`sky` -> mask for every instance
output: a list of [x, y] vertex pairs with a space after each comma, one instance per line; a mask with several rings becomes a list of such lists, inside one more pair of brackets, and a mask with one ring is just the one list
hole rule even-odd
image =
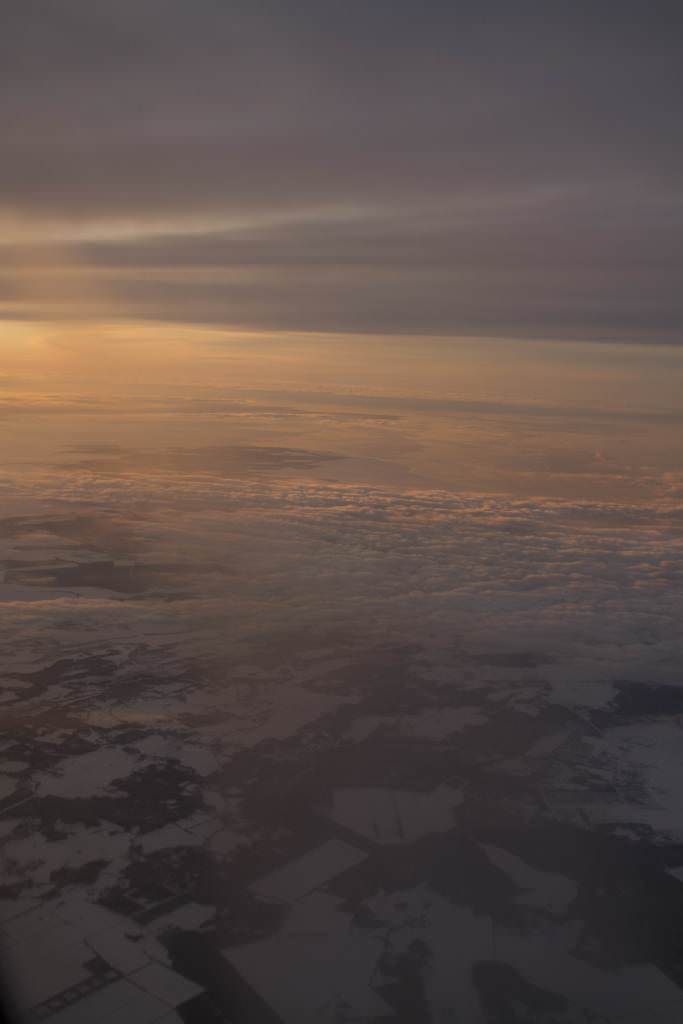
[[0, 114], [0, 310], [8, 336], [20, 345], [21, 323], [170, 322], [244, 331], [504, 337], [678, 344], [683, 318], [679, 271], [681, 249], [680, 14], [673, 5], [624, 2], [616, 13], [597, 4], [453, 3], [388, 0], [301, 3], [239, 2], [156, 0], [105, 2], [94, 0], [9, 0], [3, 7]]

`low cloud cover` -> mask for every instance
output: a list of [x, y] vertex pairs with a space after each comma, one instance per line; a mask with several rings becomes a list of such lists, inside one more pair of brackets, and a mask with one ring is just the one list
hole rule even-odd
[[[533, 654], [541, 657], [543, 678], [560, 689], [558, 699], [585, 706], [604, 699], [605, 687], [622, 678], [677, 682], [683, 650], [678, 605], [683, 567], [682, 510], [674, 500], [655, 507], [456, 496], [445, 493], [402, 494], [365, 487], [253, 482], [178, 475], [161, 466], [156, 477], [92, 478], [40, 479], [40, 501], [51, 513], [41, 522], [34, 498], [34, 515], [8, 532], [6, 558], [18, 560], [4, 604], [6, 619], [32, 636], [47, 639], [49, 622], [59, 633], [77, 611], [80, 630], [88, 620], [97, 645], [131, 618], [126, 629], [143, 630], [146, 615], [167, 620], [169, 637], [175, 625], [217, 663], [231, 663], [236, 650], [249, 659], [274, 639], [292, 637], [289, 657], [341, 632], [352, 649], [413, 642], [444, 662], [478, 654]], [[133, 586], [130, 597], [106, 586], [111, 573], [74, 572], [67, 587], [50, 582], [50, 562], [78, 564], [80, 547], [95, 547], [82, 566], [127, 558], [120, 534], [126, 529], [141, 581], [153, 566], [150, 586]], [[31, 552], [35, 537], [48, 536], [64, 517], [75, 522], [51, 556], [42, 539], [37, 554]], [[164, 611], [165, 589], [176, 597]], [[88, 528], [80, 539], [78, 515]], [[141, 607], [138, 599], [147, 588], [150, 593]]]

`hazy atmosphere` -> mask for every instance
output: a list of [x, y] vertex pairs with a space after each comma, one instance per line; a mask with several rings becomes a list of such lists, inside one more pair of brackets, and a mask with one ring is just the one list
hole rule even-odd
[[0, 29], [0, 713], [0, 966], [12, 1021], [271, 1024], [667, 1024], [683, 1018], [683, 812], [680, 799], [683, 708], [683, 380], [681, 18], [670, 5], [384, 2], [288, 2], [8, 0]]

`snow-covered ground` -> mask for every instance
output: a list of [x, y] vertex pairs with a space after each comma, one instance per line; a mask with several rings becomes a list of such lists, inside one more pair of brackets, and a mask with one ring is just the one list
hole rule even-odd
[[683, 1017], [678, 951], [683, 932], [683, 809], [678, 786], [683, 715], [680, 600], [683, 547], [677, 506], [606, 506], [377, 489], [299, 480], [228, 481], [194, 477], [121, 479], [93, 474], [66, 492], [58, 476], [14, 482], [0, 525], [3, 732], [0, 786], [0, 925], [7, 966], [21, 1004], [50, 1022], [211, 1020], [352, 1021], [673, 1021]]

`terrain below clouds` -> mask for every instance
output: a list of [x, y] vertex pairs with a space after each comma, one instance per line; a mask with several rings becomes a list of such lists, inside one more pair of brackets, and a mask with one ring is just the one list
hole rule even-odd
[[[638, 506], [401, 491], [293, 477], [318, 454], [268, 450], [233, 475], [234, 453], [214, 448], [194, 473], [171, 454], [142, 471], [123, 472], [120, 450], [72, 451], [67, 473], [42, 470], [4, 479], [4, 517], [0, 523], [3, 627], [2, 928], [20, 1003], [55, 1023], [128, 1005], [144, 1019], [330, 1020], [431, 1020], [456, 1011], [465, 1021], [637, 1021], [645, 1012], [666, 1024], [681, 1013], [678, 915], [671, 909], [683, 904], [683, 832], [677, 794], [682, 639], [678, 605], [683, 567], [682, 513], [674, 502]], [[67, 929], [69, 941], [55, 968], [52, 957]], [[34, 968], [37, 930], [45, 967]]]

